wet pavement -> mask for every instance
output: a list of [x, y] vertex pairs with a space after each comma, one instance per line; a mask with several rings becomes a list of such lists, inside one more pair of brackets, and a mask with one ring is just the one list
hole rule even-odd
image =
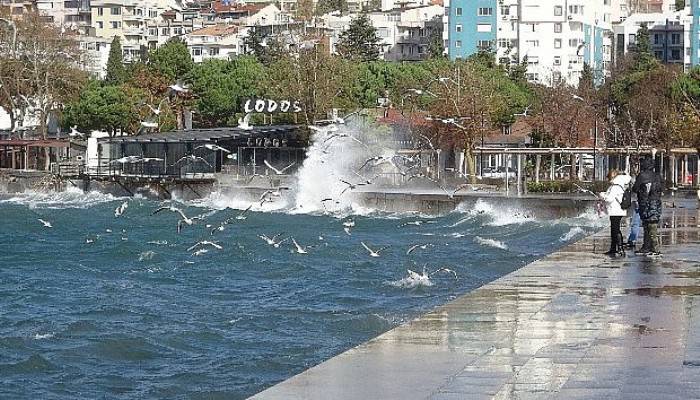
[[588, 237], [412, 321], [306, 371], [257, 395], [254, 399], [432, 399], [700, 399], [700, 214], [696, 208], [666, 210], [661, 231], [663, 258], [653, 259], [631, 254], [624, 258], [611, 259], [600, 254], [608, 249], [607, 230]]

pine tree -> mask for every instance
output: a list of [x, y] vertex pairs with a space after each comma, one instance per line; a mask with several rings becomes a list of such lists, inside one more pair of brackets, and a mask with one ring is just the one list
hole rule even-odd
[[378, 59], [380, 52], [379, 44], [380, 39], [377, 35], [376, 28], [372, 26], [370, 21], [366, 14], [361, 14], [350, 22], [349, 28], [340, 35], [337, 47], [340, 54], [349, 59], [357, 61], [370, 61]]
[[593, 71], [589, 63], [584, 63], [583, 69], [580, 77], [578, 86], [579, 92], [585, 92], [594, 90], [595, 86], [595, 79]]
[[636, 39], [636, 52], [635, 50], [636, 69], [640, 71], [646, 71], [654, 69], [658, 65], [658, 61], [653, 56], [651, 47], [649, 30], [646, 23], [642, 23], [638, 31]]
[[112, 85], [118, 85], [123, 83], [126, 78], [126, 70], [123, 61], [122, 47], [121, 46], [119, 37], [115, 36], [111, 44], [107, 63], [105, 81]]

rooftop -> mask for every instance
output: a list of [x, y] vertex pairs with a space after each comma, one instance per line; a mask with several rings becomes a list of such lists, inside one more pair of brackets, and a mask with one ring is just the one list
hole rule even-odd
[[218, 25], [209, 26], [195, 30], [188, 34], [188, 36], [227, 36], [235, 34], [239, 32], [239, 26], [235, 25], [227, 24], [216, 24]]

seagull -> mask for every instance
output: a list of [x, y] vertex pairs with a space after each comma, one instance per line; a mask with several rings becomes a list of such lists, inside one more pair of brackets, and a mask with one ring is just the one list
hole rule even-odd
[[195, 244], [187, 249], [188, 253], [189, 252], [200, 246], [204, 246], [209, 245], [219, 250], [222, 250], [223, 248], [222, 246], [215, 242], [204, 240]]
[[51, 223], [47, 221], [40, 218], [38, 218], [38, 221], [43, 224], [43, 226], [47, 228], [51, 228], [53, 227]]
[[380, 257], [380, 253], [389, 247], [391, 246], [386, 246], [379, 249], [375, 251], [370, 248], [363, 242], [361, 242], [361, 245], [368, 251], [370, 256], [373, 257]]
[[192, 252], [192, 256], [198, 256], [203, 254], [208, 253], [208, 250], [203, 248], [198, 250], [193, 253]]
[[263, 234], [264, 235], [258, 235], [258, 237], [265, 241], [268, 245], [274, 246], [277, 242], [277, 238], [284, 234], [282, 233], [278, 233], [280, 234], [277, 234], [272, 237], [271, 238]]
[[126, 156], [110, 161], [109, 164], [119, 163], [121, 164], [132, 163], [137, 162], [142, 160], [142, 157], [138, 156]]
[[352, 218], [347, 220], [342, 223], [343, 226], [346, 227], [350, 228], [355, 226], [355, 222]]
[[85, 134], [82, 133], [77, 130], [77, 125], [73, 126], [71, 126], [70, 129], [71, 130], [69, 134], [70, 137], [81, 137], [81, 138], [85, 137]]
[[285, 167], [281, 169], [278, 169], [269, 164], [270, 163], [266, 160], [263, 160], [263, 161], [266, 166], [274, 171], [276, 175], [283, 175], [285, 171], [291, 167], [297, 163], [295, 162], [294, 162]]
[[417, 249], [425, 250], [427, 247], [431, 247], [434, 245], [430, 244], [416, 244], [412, 246], [411, 246], [406, 253], [406, 255], [410, 255], [411, 253]]
[[428, 274], [428, 276], [431, 276], [439, 272], [445, 272], [450, 273], [454, 275], [455, 279], [458, 279], [458, 277], [455, 271], [451, 269], [447, 268], [441, 268], [437, 270], [432, 272], [433, 273]]
[[247, 218], [246, 214], [250, 211], [253, 205], [251, 204], [244, 210], [238, 214], [235, 218], [237, 220], [243, 220], [247, 219]]
[[307, 249], [311, 246], [306, 246], [306, 247], [299, 245], [293, 237], [291, 239], [293, 243], [296, 248], [296, 252], [299, 254], [308, 254], [308, 250]]
[[444, 187], [441, 185], [437, 185], [447, 194], [448, 198], [453, 199], [457, 192], [458, 192], [465, 188], [470, 187], [470, 185], [468, 184], [463, 184], [451, 191], [449, 191]]
[[345, 233], [349, 236], [351, 236], [351, 228], [349, 227], [344, 227], [343, 229]]
[[189, 88], [185, 85], [183, 83], [177, 82], [177, 83], [170, 85], [169, 88], [172, 91], [178, 93], [185, 93], [189, 91]]
[[224, 220], [219, 226], [214, 228], [210, 231], [210, 235], [212, 235], [213, 236], [216, 231], [224, 231], [225, 227], [225, 226], [229, 224], [235, 220], [244, 220], [248, 217], [245, 214], [251, 209], [253, 205], [251, 204], [248, 208], [241, 212], [235, 217]]
[[512, 115], [515, 116], [520, 116], [527, 117], [528, 115], [528, 113], [531, 107], [531, 105], [528, 105], [524, 110], [522, 113], [516, 113]]
[[125, 211], [128, 207], [128, 201], [129, 200], [125, 201], [119, 206], [115, 209], [114, 214], [115, 218], [120, 217]]
[[196, 156], [192, 154], [193, 155], [187, 155], [182, 157], [173, 164], [171, 165], [174, 166], [186, 160], [191, 162], [195, 162], [199, 161], [203, 162], [210, 167], [212, 167], [212, 166], [208, 161], [201, 157]]
[[274, 202], [273, 197], [280, 197], [282, 193], [278, 190], [267, 190], [261, 195], [259, 200], [260, 202], [260, 206], [261, 206], [266, 202]]
[[250, 120], [251, 114], [249, 113], [242, 118], [243, 119], [239, 118], [238, 121], [238, 128], [242, 130], [252, 130], [253, 128], [250, 124]]
[[195, 147], [192, 151], [197, 150], [201, 148], [205, 148], [214, 151], [222, 151], [226, 153], [231, 153], [231, 151], [220, 146], [213, 144], [206, 144]]
[[344, 194], [347, 190], [354, 190], [359, 186], [363, 186], [367, 184], [363, 183], [360, 183], [354, 184], [341, 179], [340, 180], [341, 182], [347, 185], [347, 186], [340, 194], [340, 195]]
[[182, 218], [182, 219], [178, 221], [177, 228], [177, 232], [180, 233], [182, 229], [182, 225], [183, 223], [187, 225], [193, 225], [194, 221], [203, 219], [202, 215], [189, 218], [185, 215], [183, 211], [176, 207], [172, 206], [168, 206], [166, 207], [161, 207], [154, 211], [152, 215], [154, 215], [162, 211], [170, 211], [178, 213]]
[[365, 143], [351, 135], [348, 134], [334, 133], [333, 134], [329, 136], [325, 139], [323, 143], [325, 144], [331, 140], [338, 138], [348, 138], [358, 143], [367, 148], [369, 148]]
[[141, 121], [140, 123], [142, 127], [150, 129], [157, 128], [158, 128], [159, 125], [158, 122], [154, 121]]

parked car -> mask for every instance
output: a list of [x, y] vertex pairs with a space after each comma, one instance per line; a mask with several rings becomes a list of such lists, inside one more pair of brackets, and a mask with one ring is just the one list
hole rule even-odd
[[513, 168], [509, 167], [499, 166], [501, 167], [490, 168], [484, 168], [483, 171], [482, 177], [488, 179], [505, 179], [507, 175], [508, 179], [514, 179], [517, 177], [517, 173]]

